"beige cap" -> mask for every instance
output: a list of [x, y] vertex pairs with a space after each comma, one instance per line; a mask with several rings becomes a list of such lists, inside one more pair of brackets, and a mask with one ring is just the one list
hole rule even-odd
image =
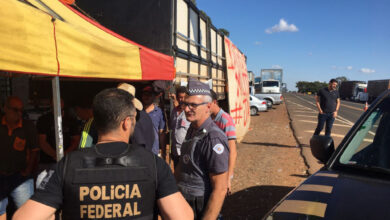
[[129, 84], [125, 83], [122, 83], [117, 86], [118, 89], [121, 89], [130, 93], [130, 94], [134, 96], [133, 103], [136, 109], [140, 111], [143, 109], [143, 106], [141, 102], [136, 98], [135, 97], [135, 87]]

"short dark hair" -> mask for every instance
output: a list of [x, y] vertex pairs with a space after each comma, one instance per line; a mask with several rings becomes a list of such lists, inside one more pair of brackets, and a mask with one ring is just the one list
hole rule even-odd
[[110, 88], [102, 91], [98, 93], [95, 97], [93, 101], [93, 108], [94, 120], [98, 133], [106, 133], [118, 128], [120, 122], [128, 116], [134, 114], [136, 110], [133, 103], [133, 96], [127, 92], [121, 89], [114, 88]]
[[177, 88], [176, 91], [176, 96], [178, 96], [178, 94], [182, 93], [186, 93], [187, 95], [188, 91], [187, 88], [183, 86], [181, 86]]
[[216, 100], [217, 100], [217, 95], [215, 91], [211, 89], [210, 90], [211, 97], [213, 101]]
[[334, 83], [334, 82], [338, 83], [339, 82], [335, 79], [332, 79], [328, 82], [330, 83]]

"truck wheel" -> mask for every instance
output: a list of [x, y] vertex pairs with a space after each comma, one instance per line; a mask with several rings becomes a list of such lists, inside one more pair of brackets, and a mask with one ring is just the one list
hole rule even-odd
[[251, 116], [257, 115], [257, 111], [258, 112], [256, 107], [252, 107], [254, 106], [250, 107], [250, 112]]

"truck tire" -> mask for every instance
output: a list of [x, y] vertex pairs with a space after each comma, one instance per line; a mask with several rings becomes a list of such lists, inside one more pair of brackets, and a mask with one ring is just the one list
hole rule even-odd
[[257, 108], [253, 106], [251, 107], [250, 108], [250, 112], [251, 116], [257, 115], [258, 110], [257, 109]]

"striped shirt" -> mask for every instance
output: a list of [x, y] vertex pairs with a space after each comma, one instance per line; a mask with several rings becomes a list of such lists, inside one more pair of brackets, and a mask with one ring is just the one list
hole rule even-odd
[[228, 140], [235, 139], [236, 139], [236, 133], [235, 124], [233, 118], [227, 113], [221, 109], [220, 110], [214, 119], [214, 121], [218, 127], [222, 129], [226, 135], [228, 139]]

